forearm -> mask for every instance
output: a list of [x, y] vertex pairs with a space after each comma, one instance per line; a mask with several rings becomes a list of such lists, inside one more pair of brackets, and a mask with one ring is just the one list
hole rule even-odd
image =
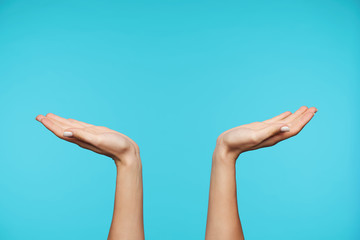
[[213, 164], [211, 174], [209, 205], [206, 234], [206, 240], [233, 240], [244, 239], [243, 235], [237, 207], [236, 188], [235, 163], [239, 155], [244, 152], [261, 148], [272, 146], [283, 140], [297, 135], [312, 118], [317, 111], [315, 107], [308, 108], [303, 105], [294, 114], [288, 111], [270, 119], [260, 122], [255, 122], [230, 129], [222, 133], [218, 138], [213, 157]]
[[136, 163], [128, 165], [117, 164], [117, 171], [116, 186], [114, 210], [112, 222], [108, 238], [110, 240], [140, 240], [144, 239], [143, 212], [143, 195], [142, 172], [142, 168], [140, 160], [134, 162]]
[[[211, 174], [210, 187], [209, 201], [206, 234], [206, 240], [239, 240], [244, 239], [238, 212], [237, 201], [236, 185], [235, 164], [236, 156], [226, 155], [218, 148], [216, 148], [213, 157]], [[227, 159], [229, 158], [235, 158], [235, 159]]]

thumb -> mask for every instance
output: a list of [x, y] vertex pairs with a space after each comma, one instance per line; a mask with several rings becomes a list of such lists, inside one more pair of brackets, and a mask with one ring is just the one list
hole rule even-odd
[[281, 132], [286, 132], [290, 131], [290, 127], [285, 124], [273, 124], [260, 130], [259, 131], [259, 135], [262, 140], [262, 141], [277, 134]]
[[64, 137], [75, 138], [83, 142], [89, 143], [93, 145], [96, 145], [96, 140], [95, 135], [83, 129], [79, 128], [68, 128], [70, 129], [66, 129], [63, 134]]

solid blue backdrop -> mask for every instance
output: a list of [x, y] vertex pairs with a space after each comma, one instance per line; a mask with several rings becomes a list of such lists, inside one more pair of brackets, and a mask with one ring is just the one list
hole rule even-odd
[[51, 112], [62, 116], [112, 128], [129, 136], [140, 145], [143, 164], [144, 186], [144, 214], [146, 238], [166, 240], [204, 239], [212, 153], [218, 135], [229, 128], [255, 121], [261, 121], [288, 110], [293, 111], [303, 105], [318, 107], [319, 112], [301, 134], [274, 147], [246, 153], [238, 159], [237, 170], [239, 210], [246, 238], [251, 240], [360, 239], [360, 206], [358, 134], [359, 129], [360, 3], [354, 0], [306, 1], [78, 1], [43, 1], [1, 0], [0, 5], [0, 100], [1, 104], [0, 199], [0, 240], [45, 239], [106, 239], [112, 216], [116, 173], [113, 161], [58, 139], [35, 120], [36, 115]]

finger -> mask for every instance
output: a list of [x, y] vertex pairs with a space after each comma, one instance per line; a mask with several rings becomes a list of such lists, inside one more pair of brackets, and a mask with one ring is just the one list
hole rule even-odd
[[55, 121], [50, 119], [46, 117], [44, 117], [41, 119], [41, 123], [49, 130], [53, 133], [60, 138], [63, 138], [63, 128], [55, 123]]
[[62, 128], [63, 130], [67, 128], [71, 128], [74, 127], [73, 125], [68, 123], [59, 121], [55, 119], [49, 117], [45, 117], [49, 119], [53, 122], [53, 123]]
[[308, 112], [311, 112], [315, 114], [318, 110], [316, 107], [312, 107], [308, 109]]
[[66, 128], [75, 127], [81, 127], [83, 126], [72, 122], [67, 119], [61, 117], [52, 113], [49, 113], [45, 116], [51, 119], [55, 120], [59, 123], [63, 123], [61, 124], [68, 127]]
[[262, 122], [269, 123], [276, 122], [282, 120], [287, 117], [291, 115], [292, 113], [289, 111], [285, 111], [287, 112], [282, 113], [279, 115], [267, 120], [266, 120]]
[[271, 124], [271, 125], [262, 129], [257, 131], [257, 135], [260, 137], [256, 140], [259, 142], [261, 142], [273, 136], [278, 134], [279, 133], [283, 132], [287, 132], [289, 131], [289, 127], [285, 124]]
[[305, 106], [300, 107], [294, 114], [292, 114], [289, 116], [283, 119], [286, 122], [290, 122], [294, 120], [300, 116], [309, 109]]
[[[63, 132], [65, 132], [65, 129], [73, 128], [80, 129], [84, 129], [85, 131], [85, 127], [81, 126], [82, 127], [74, 127], [71, 123], [70, 125], [67, 123], [63, 123], [53, 119], [50, 120], [55, 123], [57, 125], [62, 128]], [[91, 134], [96, 135], [97, 131], [97, 129], [93, 127], [94, 128], [89, 128], [91, 127], [87, 128], [86, 127], [86, 132]], [[65, 137], [67, 136], [62, 135]]]
[[40, 122], [41, 122], [42, 118], [46, 117], [44, 116], [40, 114], [41, 115], [37, 115], [35, 119]]
[[275, 135], [255, 146], [250, 150], [252, 150], [260, 148], [273, 146], [279, 142], [294, 136], [298, 134], [314, 116], [314, 111], [310, 110], [304, 114], [296, 123], [297, 124], [289, 124], [290, 126], [289, 132], [284, 132], [283, 134]]
[[64, 137], [72, 138], [72, 137], [77, 139], [83, 142], [96, 146], [98, 145], [98, 139], [96, 135], [92, 133], [87, 131], [83, 128], [69, 128], [64, 131], [63, 134]]
[[296, 118], [292, 120], [292, 123], [294, 123], [298, 121], [300, 119], [306, 114], [309, 112], [313, 113], [315, 114], [317, 110], [315, 107], [312, 107], [308, 109], [303, 113]]
[[73, 123], [78, 124], [82, 126], [87, 127], [94, 126], [94, 125], [87, 123], [83, 122], [73, 119], [69, 119], [71, 118], [67, 119], [69, 121]]
[[294, 135], [298, 134], [307, 124], [314, 116], [315, 113], [313, 111], [309, 111], [307, 112], [297, 120], [295, 124], [292, 124], [293, 132]]
[[36, 119], [41, 119], [44, 126], [60, 138], [70, 142], [74, 143], [83, 148], [88, 149], [97, 153], [102, 154], [104, 153], [99, 149], [92, 145], [85, 142], [82, 142], [80, 139], [76, 138], [72, 138], [68, 136], [64, 135], [64, 130], [65, 129], [56, 124], [56, 122], [59, 122], [53, 119], [48, 118], [42, 115]]

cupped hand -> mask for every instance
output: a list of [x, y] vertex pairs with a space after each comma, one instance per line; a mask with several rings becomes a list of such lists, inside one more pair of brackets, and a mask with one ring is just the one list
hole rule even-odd
[[96, 126], [72, 119], [66, 119], [51, 113], [50, 113], [45, 116], [39, 115], [35, 118], [58, 137], [62, 139], [76, 144], [83, 148], [88, 149], [97, 153], [108, 156], [115, 160], [115, 164], [123, 164], [127, 165], [136, 163], [140, 163], [139, 148], [137, 144], [131, 139], [125, 135], [103, 126]]
[[260, 122], [255, 122], [230, 129], [224, 132], [218, 137], [216, 151], [220, 152], [221, 155], [226, 155], [235, 160], [243, 152], [260, 148], [272, 146], [286, 139], [297, 135], [312, 118], [317, 111], [316, 107], [307, 108], [306, 106], [302, 106], [294, 113], [287, 111], [273, 118]]

